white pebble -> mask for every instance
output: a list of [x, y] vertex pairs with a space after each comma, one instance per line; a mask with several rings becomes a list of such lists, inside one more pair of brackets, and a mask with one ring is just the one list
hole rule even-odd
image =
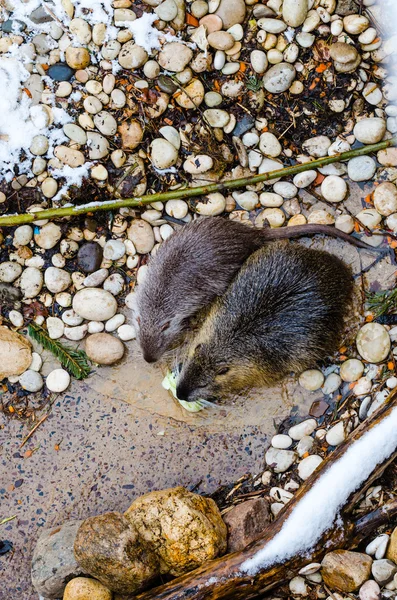
[[121, 326], [117, 329], [117, 332], [121, 340], [126, 341], [128, 341], [136, 338], [136, 331], [134, 327], [130, 325], [126, 324]]
[[300, 375], [299, 380], [300, 385], [305, 389], [309, 391], [315, 391], [322, 387], [324, 380], [324, 376], [321, 371], [315, 369], [311, 369], [305, 371]]
[[293, 440], [301, 440], [304, 436], [308, 436], [312, 434], [317, 427], [317, 423], [315, 419], [308, 419], [298, 424], [293, 426], [289, 429], [288, 434]]
[[121, 314], [116, 314], [110, 319], [106, 322], [105, 327], [105, 328], [107, 332], [111, 332], [115, 331], [119, 327], [124, 324], [125, 320], [125, 316]]
[[311, 455], [301, 461], [298, 466], [298, 473], [300, 478], [304, 481], [310, 477], [310, 476], [323, 461], [321, 457], [317, 455]]
[[37, 392], [42, 388], [44, 384], [42, 376], [36, 371], [29, 369], [20, 376], [19, 381], [20, 384], [23, 389], [29, 392]]
[[60, 368], [54, 370], [49, 373], [46, 379], [46, 386], [51, 392], [58, 393], [62, 392], [66, 390], [70, 383], [70, 374], [65, 370]]
[[281, 449], [287, 449], [291, 446], [293, 442], [290, 436], [283, 434], [278, 434], [272, 437], [271, 444], [274, 448]]

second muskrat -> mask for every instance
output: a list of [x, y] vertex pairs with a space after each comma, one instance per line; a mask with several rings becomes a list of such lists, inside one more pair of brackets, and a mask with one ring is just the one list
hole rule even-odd
[[269, 241], [321, 234], [340, 238], [361, 248], [374, 249], [357, 239], [337, 229], [320, 225], [307, 225], [286, 227], [278, 229], [261, 229], [253, 228], [236, 221], [219, 217], [208, 217], [198, 219], [184, 226], [161, 244], [155, 256], [151, 257], [146, 278], [137, 288], [137, 311], [138, 337], [146, 362], [155, 362], [166, 352], [177, 345], [190, 325], [192, 317], [224, 293], [245, 261], [251, 254]]
[[275, 244], [266, 246], [255, 252], [245, 263], [224, 295], [216, 300], [191, 344], [178, 376], [176, 393], [179, 400], [195, 401], [201, 398], [208, 400], [230, 395], [255, 386], [273, 384], [292, 372], [301, 372], [332, 353], [337, 349], [344, 326], [344, 318], [353, 293], [353, 280], [351, 271], [341, 260], [327, 252], [309, 249], [296, 245]]

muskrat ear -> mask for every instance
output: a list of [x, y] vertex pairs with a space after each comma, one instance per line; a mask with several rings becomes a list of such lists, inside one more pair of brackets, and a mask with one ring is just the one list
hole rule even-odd
[[168, 330], [170, 326], [170, 322], [171, 321], [167, 322], [161, 327], [160, 331], [162, 332], [167, 330], [167, 328]]
[[229, 372], [230, 368], [226, 366], [223, 367], [222, 367], [217, 371], [217, 375], [223, 375]]

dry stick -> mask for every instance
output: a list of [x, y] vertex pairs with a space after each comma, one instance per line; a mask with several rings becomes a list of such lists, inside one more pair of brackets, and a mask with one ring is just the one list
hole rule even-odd
[[39, 420], [39, 421], [32, 429], [29, 433], [24, 439], [21, 445], [20, 444], [20, 449], [24, 446], [33, 434], [42, 423], [47, 419], [49, 415], [47, 414]]
[[[389, 396], [385, 403], [365, 422], [360, 425], [349, 437], [347, 441], [336, 448], [323, 462], [321, 468], [317, 469], [303, 484], [294, 497], [283, 509], [276, 520], [268, 528], [264, 536], [251, 544], [240, 552], [228, 555], [211, 562], [188, 574], [162, 586], [137, 596], [137, 600], [218, 600], [225, 599], [241, 600], [253, 597], [280, 584], [293, 576], [308, 563], [321, 561], [324, 554], [338, 548], [354, 547], [367, 536], [371, 528], [370, 523], [362, 520], [363, 525], [360, 529], [342, 513], [341, 520], [343, 525], [336, 524], [324, 533], [312, 549], [304, 554], [297, 554], [281, 564], [277, 563], [269, 567], [260, 567], [255, 575], [249, 575], [242, 568], [243, 563], [252, 558], [270, 542], [280, 531], [297, 505], [326, 471], [346, 453], [368, 431], [389, 417], [397, 403], [397, 388]], [[380, 510], [376, 519], [371, 522], [379, 525], [383, 518], [387, 520], [397, 512], [395, 504], [388, 512]], [[378, 466], [374, 466], [373, 472], [377, 470]], [[349, 500], [345, 506], [349, 507]]]
[[43, 210], [35, 213], [8, 215], [0, 216], [0, 227], [9, 227], [46, 219], [52, 219], [66, 217], [107, 210], [117, 210], [124, 207], [139, 207], [158, 201], [165, 202], [172, 199], [197, 197], [214, 192], [235, 189], [278, 178], [286, 177], [341, 161], [348, 160], [355, 157], [367, 155], [397, 145], [397, 136], [389, 140], [355, 149], [338, 155], [317, 159], [304, 164], [299, 164], [262, 174], [216, 183], [194, 188], [186, 188], [169, 192], [146, 195], [139, 197], [127, 198], [123, 200], [112, 200], [99, 203], [94, 202], [84, 205]]

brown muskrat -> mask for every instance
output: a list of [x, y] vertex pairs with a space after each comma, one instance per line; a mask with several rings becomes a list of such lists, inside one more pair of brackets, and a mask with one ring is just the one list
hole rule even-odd
[[201, 310], [223, 294], [247, 258], [255, 251], [270, 241], [323, 234], [339, 238], [361, 248], [374, 249], [357, 239], [335, 228], [313, 224], [272, 229], [268, 228], [261, 229], [253, 228], [236, 221], [219, 217], [208, 217], [198, 219], [184, 226], [161, 245], [155, 256], [151, 257], [146, 278], [137, 288], [137, 311], [138, 337], [146, 362], [155, 362], [168, 350], [178, 345], [189, 326], [192, 318]]
[[195, 401], [201, 398], [209, 400], [230, 395], [255, 386], [271, 385], [292, 372], [301, 372], [332, 353], [337, 349], [344, 326], [346, 310], [352, 297], [353, 283], [351, 270], [338, 258], [326, 252], [304, 248], [298, 245], [275, 244], [266, 246], [255, 252], [245, 263], [224, 295], [215, 301], [197, 334], [192, 341], [178, 376], [176, 393], [180, 400]]

